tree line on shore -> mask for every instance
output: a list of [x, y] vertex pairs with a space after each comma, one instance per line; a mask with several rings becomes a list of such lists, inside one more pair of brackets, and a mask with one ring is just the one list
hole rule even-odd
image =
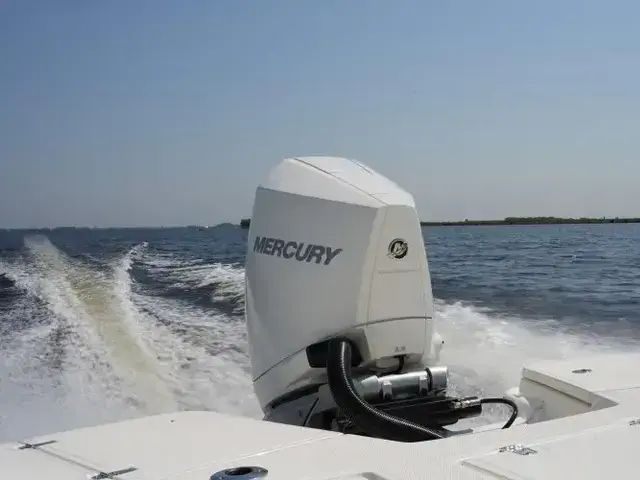
[[477, 220], [451, 221], [423, 221], [420, 225], [427, 226], [444, 226], [503, 225], [541, 225], [564, 224], [588, 224], [621, 223], [640, 223], [640, 218], [608, 218], [604, 217], [598, 218], [590, 218], [586, 217], [576, 218], [569, 218], [542, 216], [540, 217], [507, 217], [502, 220]]
[[[424, 221], [420, 222], [422, 226], [481, 226], [485, 225], [489, 226], [494, 225], [541, 225], [564, 224], [600, 224], [623, 223], [640, 223], [640, 218], [607, 218], [603, 217], [599, 218], [590, 218], [586, 217], [576, 218], [569, 218], [543, 216], [539, 217], [507, 217], [501, 220], [472, 220], [466, 219], [462, 221]], [[245, 218], [240, 220], [240, 227], [245, 228], [250, 228], [250, 218]]]

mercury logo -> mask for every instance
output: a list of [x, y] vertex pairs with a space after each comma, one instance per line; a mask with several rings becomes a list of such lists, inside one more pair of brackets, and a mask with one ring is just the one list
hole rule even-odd
[[388, 249], [389, 255], [393, 258], [398, 259], [402, 259], [407, 255], [408, 251], [408, 246], [407, 242], [401, 239], [395, 239], [390, 242]]
[[293, 259], [300, 262], [306, 261], [308, 263], [313, 261], [317, 264], [329, 265], [343, 250], [342, 248], [335, 248], [327, 246], [312, 244], [307, 244], [290, 240], [289, 241], [277, 238], [265, 237], [256, 236], [254, 243], [253, 252], [271, 256], [275, 256], [287, 259]]

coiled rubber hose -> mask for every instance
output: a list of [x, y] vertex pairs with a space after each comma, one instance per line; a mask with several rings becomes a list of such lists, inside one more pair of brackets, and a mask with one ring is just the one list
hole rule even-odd
[[342, 410], [349, 420], [367, 434], [375, 437], [398, 441], [413, 442], [444, 438], [443, 434], [437, 431], [410, 421], [388, 414], [377, 409], [365, 401], [359, 396], [351, 376], [351, 363], [352, 351], [350, 341], [343, 338], [335, 338], [329, 341], [328, 350], [327, 369], [328, 383], [335, 402]]

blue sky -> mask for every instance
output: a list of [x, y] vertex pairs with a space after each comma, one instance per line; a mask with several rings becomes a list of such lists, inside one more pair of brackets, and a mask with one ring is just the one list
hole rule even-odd
[[554, 1], [503, 1], [260, 0], [117, 0], [106, 2], [4, 0], [0, 10], [0, 227], [75, 225], [160, 225], [213, 224], [250, 215], [255, 188], [271, 167], [287, 156], [324, 154], [353, 157], [379, 170], [414, 193], [422, 219], [502, 218], [509, 215], [640, 216], [640, 43], [638, 2]]

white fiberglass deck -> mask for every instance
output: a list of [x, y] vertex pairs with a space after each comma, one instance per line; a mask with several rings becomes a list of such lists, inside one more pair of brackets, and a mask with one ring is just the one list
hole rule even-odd
[[[407, 444], [339, 434], [205, 412], [191, 412], [156, 416], [28, 439], [30, 444], [52, 441], [45, 445], [20, 449], [21, 443], [0, 445], [0, 478], [10, 480], [113, 478], [125, 480], [207, 480], [217, 471], [236, 466], [258, 466], [269, 470], [266, 480], [337, 480], [498, 479], [560, 480], [565, 479], [638, 478], [640, 433], [640, 355], [616, 355], [588, 358], [581, 361], [549, 362], [524, 369], [522, 391], [533, 392], [543, 401], [538, 404], [538, 415], [552, 420], [435, 441]], [[585, 373], [571, 373], [579, 369], [591, 369]]]

